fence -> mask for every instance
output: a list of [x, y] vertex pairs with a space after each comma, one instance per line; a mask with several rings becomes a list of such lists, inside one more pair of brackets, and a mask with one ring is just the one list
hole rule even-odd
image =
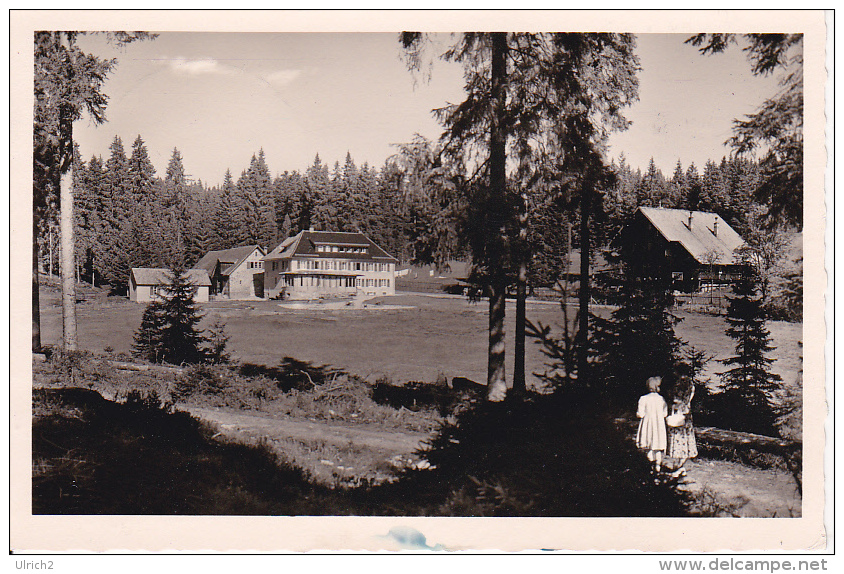
[[395, 287], [396, 291], [432, 293], [451, 293], [455, 292], [459, 293], [463, 289], [455, 282], [448, 282], [433, 280], [428, 281], [416, 279], [406, 279], [398, 276], [395, 281]]
[[675, 304], [675, 308], [720, 315], [725, 315], [729, 304], [727, 297], [730, 287], [723, 285], [717, 286], [704, 286], [703, 290], [693, 293], [679, 293], [675, 292], [674, 296]]

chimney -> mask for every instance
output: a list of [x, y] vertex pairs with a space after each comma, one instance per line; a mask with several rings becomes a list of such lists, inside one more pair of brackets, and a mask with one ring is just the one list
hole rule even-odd
[[717, 218], [714, 222], [713, 231], [713, 235], [717, 237], [718, 233], [718, 223]]
[[693, 211], [690, 210], [689, 213], [687, 226], [691, 231], [693, 219]]
[[309, 232], [314, 232], [315, 230], [313, 226], [312, 225], [309, 229]]

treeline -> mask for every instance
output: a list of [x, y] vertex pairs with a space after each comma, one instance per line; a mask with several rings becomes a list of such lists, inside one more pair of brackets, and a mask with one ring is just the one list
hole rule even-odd
[[[107, 160], [95, 155], [86, 161], [74, 150], [74, 175], [77, 262], [79, 279], [124, 291], [130, 267], [169, 267], [175, 264], [191, 266], [208, 251], [256, 243], [269, 249], [305, 228], [362, 232], [404, 262], [432, 260], [432, 250], [444, 258], [465, 256], [460, 244], [438, 233], [445, 206], [436, 205], [436, 193], [414, 189], [428, 184], [420, 178], [413, 156], [436, 154], [432, 143], [421, 141], [403, 149], [378, 170], [366, 163], [358, 167], [350, 154], [331, 168], [317, 155], [305, 172], [285, 171], [273, 178], [262, 149], [257, 152], [236, 180], [228, 169], [221, 185], [211, 186], [189, 179], [179, 149], [174, 149], [163, 177], [156, 174], [143, 138], [139, 135], [127, 153], [120, 138], [114, 137]], [[680, 160], [669, 178], [651, 161], [646, 172], [631, 167], [623, 156], [611, 164], [616, 175], [613, 185], [604, 190], [595, 228], [597, 245], [608, 245], [638, 206], [655, 206], [716, 212], [752, 244], [765, 232], [760, 223], [764, 208], [753, 201], [753, 191], [761, 181], [758, 163], [743, 159], [722, 159], [720, 163], [708, 161], [700, 171], [693, 163], [684, 168]], [[557, 201], [534, 214], [531, 233], [533, 253], [529, 274], [531, 286], [551, 285], [560, 278], [567, 250], [579, 247], [578, 212]], [[57, 227], [53, 224], [42, 242], [42, 252], [48, 263], [59, 256], [48, 240]]]
[[[270, 250], [284, 239], [310, 227], [322, 230], [362, 232], [404, 262], [416, 258], [408, 241], [420, 219], [412, 198], [404, 198], [401, 170], [389, 161], [379, 170], [365, 163], [359, 168], [348, 153], [343, 164], [335, 163], [332, 170], [317, 156], [304, 173], [285, 171], [273, 179], [262, 149], [257, 153], [236, 180], [228, 169], [220, 186], [209, 186], [186, 175], [181, 153], [175, 148], [163, 177], [156, 174], [142, 136], [137, 136], [128, 155], [119, 136], [113, 140], [107, 160], [95, 155], [85, 161], [75, 149], [73, 180], [75, 204], [77, 265], [79, 279], [97, 284], [109, 284], [118, 291], [125, 291], [130, 267], [171, 267], [178, 264], [190, 267], [208, 251], [256, 243]], [[58, 234], [54, 209], [40, 244], [47, 268], [57, 268], [58, 251], [49, 238]]]

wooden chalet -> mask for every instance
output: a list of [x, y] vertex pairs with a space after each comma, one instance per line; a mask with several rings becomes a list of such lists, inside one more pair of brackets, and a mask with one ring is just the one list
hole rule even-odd
[[[129, 297], [132, 302], [149, 302], [160, 299], [171, 279], [168, 270], [163, 268], [131, 268], [129, 282]], [[194, 269], [187, 270], [186, 275], [188, 279], [197, 289], [194, 300], [198, 302], [208, 302], [211, 283], [208, 273], [203, 269]]]
[[737, 259], [737, 250], [746, 243], [718, 214], [707, 212], [648, 207], [640, 207], [622, 231], [615, 243], [631, 267], [631, 271], [640, 277], [657, 277], [670, 278], [674, 289], [686, 292], [698, 291], [703, 285], [729, 283], [739, 276], [742, 266]]

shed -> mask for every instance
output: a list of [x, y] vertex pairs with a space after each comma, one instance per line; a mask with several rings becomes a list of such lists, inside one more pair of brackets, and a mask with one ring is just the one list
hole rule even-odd
[[[160, 297], [170, 280], [170, 273], [168, 269], [160, 268], [132, 268], [130, 272], [129, 285], [129, 297], [132, 302], [150, 302]], [[203, 269], [191, 269], [186, 272], [188, 279], [197, 289], [194, 299], [197, 302], [208, 302], [209, 298], [211, 282], [208, 273]]]

